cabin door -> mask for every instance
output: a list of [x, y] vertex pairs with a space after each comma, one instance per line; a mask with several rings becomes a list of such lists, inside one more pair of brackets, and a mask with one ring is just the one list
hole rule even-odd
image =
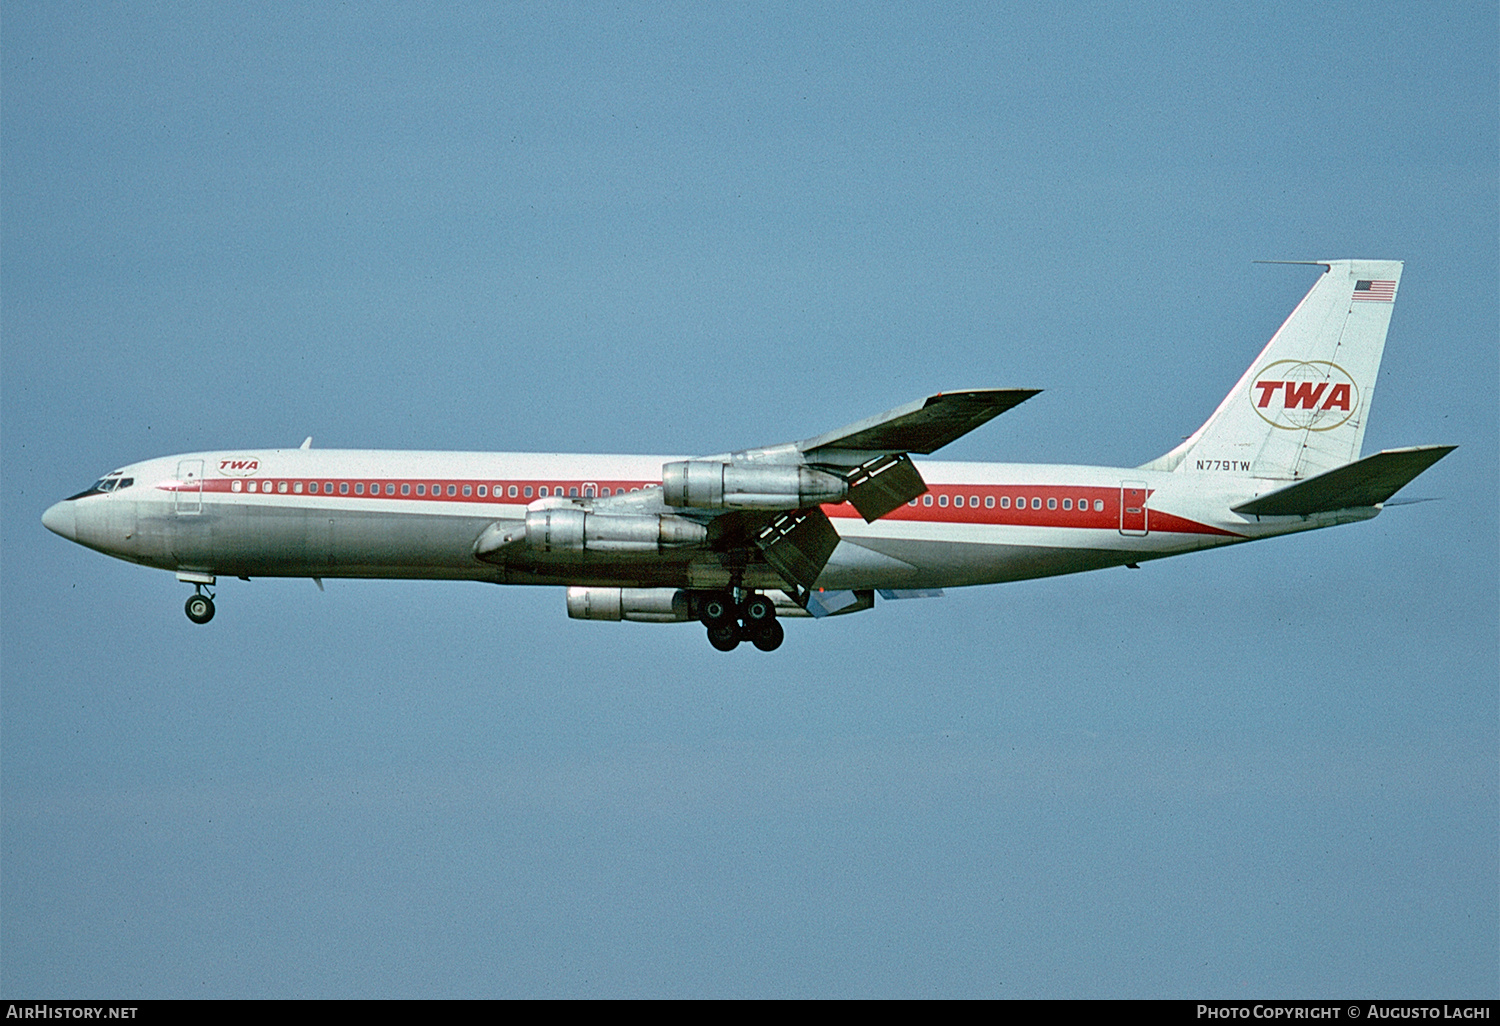
[[1121, 489], [1120, 516], [1120, 534], [1130, 536], [1145, 536], [1148, 532], [1147, 485], [1143, 482], [1122, 482]]
[[180, 460], [177, 470], [178, 487], [175, 494], [176, 500], [176, 513], [181, 514], [199, 514], [202, 510], [202, 481], [204, 461], [200, 459]]

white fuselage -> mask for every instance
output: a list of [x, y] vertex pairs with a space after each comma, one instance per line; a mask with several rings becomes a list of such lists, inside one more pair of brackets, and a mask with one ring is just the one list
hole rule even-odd
[[[132, 464], [109, 476], [131, 484], [57, 503], [44, 518], [49, 528], [84, 545], [126, 560], [190, 575], [464, 579], [501, 583], [688, 588], [781, 588], [782, 579], [763, 561], [731, 568], [711, 546], [648, 554], [533, 554], [498, 565], [476, 558], [475, 540], [496, 522], [522, 521], [529, 507], [572, 506], [660, 487], [663, 464], [682, 457], [655, 456], [284, 449], [184, 454]], [[816, 584], [825, 589], [928, 589], [1002, 582], [1123, 565], [1199, 549], [1369, 518], [1377, 509], [1258, 519], [1229, 512], [1231, 505], [1285, 484], [1240, 476], [1081, 466], [918, 461], [929, 492], [868, 524], [846, 503], [823, 506], [841, 538]]]

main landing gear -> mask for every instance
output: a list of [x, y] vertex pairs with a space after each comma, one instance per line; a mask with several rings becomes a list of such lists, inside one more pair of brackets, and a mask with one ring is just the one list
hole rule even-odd
[[784, 639], [784, 630], [776, 618], [774, 602], [763, 595], [750, 591], [737, 603], [731, 593], [713, 595], [704, 600], [701, 607], [701, 620], [706, 626], [710, 644], [719, 651], [732, 651], [743, 641], [748, 641], [762, 651], [772, 651], [779, 647]]
[[187, 599], [185, 606], [185, 612], [187, 616], [193, 623], [202, 625], [212, 620], [215, 614], [215, 607], [212, 594], [204, 594], [202, 584], [195, 584], [195, 594]]

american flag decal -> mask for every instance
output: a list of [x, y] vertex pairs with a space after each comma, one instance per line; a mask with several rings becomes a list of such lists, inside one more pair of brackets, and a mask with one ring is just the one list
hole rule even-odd
[[1396, 281], [1360, 280], [1356, 282], [1353, 296], [1354, 300], [1389, 302], [1393, 302], [1396, 286]]

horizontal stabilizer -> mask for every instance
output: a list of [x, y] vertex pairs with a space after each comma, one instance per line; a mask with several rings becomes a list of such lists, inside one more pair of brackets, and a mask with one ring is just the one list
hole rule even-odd
[[1457, 446], [1422, 446], [1383, 451], [1233, 507], [1233, 511], [1245, 515], [1268, 516], [1305, 515], [1342, 509], [1370, 507], [1383, 503], [1422, 472], [1452, 451]]
[[1039, 393], [1038, 389], [980, 389], [936, 394], [799, 443], [797, 447], [816, 463], [819, 451], [850, 451], [929, 454]]

